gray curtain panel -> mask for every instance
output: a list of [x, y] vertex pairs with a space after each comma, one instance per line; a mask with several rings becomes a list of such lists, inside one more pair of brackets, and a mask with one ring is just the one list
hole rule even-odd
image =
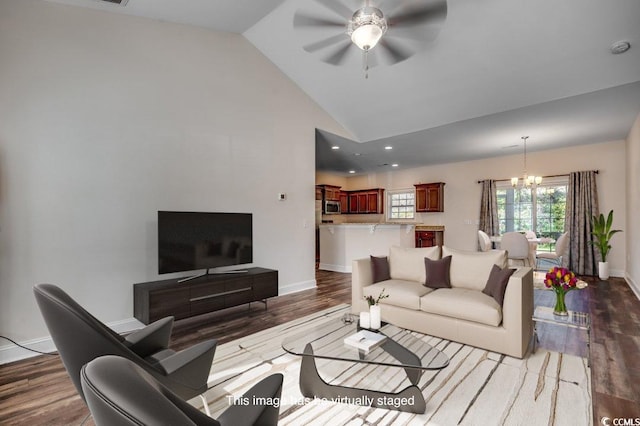
[[482, 230], [490, 236], [499, 234], [499, 227], [498, 214], [496, 190], [496, 180], [481, 180], [482, 188], [481, 202], [480, 209], [479, 230]]
[[597, 264], [597, 257], [595, 247], [591, 244], [592, 238], [591, 232], [592, 228], [591, 223], [592, 217], [599, 214], [596, 179], [596, 171], [580, 171], [570, 173], [565, 216], [565, 227], [570, 239], [568, 254], [568, 261], [566, 265], [573, 272], [580, 275], [597, 275], [598, 271]]

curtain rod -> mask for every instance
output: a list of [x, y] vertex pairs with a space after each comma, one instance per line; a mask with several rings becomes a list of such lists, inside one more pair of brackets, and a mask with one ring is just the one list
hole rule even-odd
[[[570, 175], [568, 174], [557, 174], [559, 175], [554, 175], [542, 176], [543, 179], [548, 178], [564, 177], [568, 177]], [[510, 178], [508, 179], [495, 179], [496, 182], [504, 182], [512, 180]], [[599, 170], [594, 170], [592, 171], [596, 174], [599, 174]], [[483, 182], [484, 181], [480, 180], [476, 182], [479, 184]]]

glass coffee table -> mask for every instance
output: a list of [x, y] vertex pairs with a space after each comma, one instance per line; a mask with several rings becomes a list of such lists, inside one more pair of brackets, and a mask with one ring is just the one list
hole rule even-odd
[[[424, 413], [426, 409], [425, 399], [417, 384], [424, 371], [444, 369], [449, 363], [449, 357], [442, 352], [404, 330], [387, 323], [374, 332], [387, 336], [383, 342], [367, 351], [359, 349], [344, 342], [345, 338], [352, 336], [361, 330], [355, 316], [346, 316], [341, 319], [326, 322], [314, 329], [288, 337], [283, 341], [282, 346], [285, 351], [302, 357], [299, 383], [301, 392], [305, 397], [316, 398], [415, 413]], [[400, 392], [388, 392], [327, 383], [318, 373], [317, 360], [327, 360], [331, 362], [345, 362], [349, 365], [367, 365], [382, 369], [386, 367], [403, 369], [410, 384]]]
[[542, 306], [537, 306], [532, 317], [533, 323], [533, 348], [532, 350], [535, 354], [537, 342], [539, 343], [537, 324], [540, 323], [544, 323], [582, 330], [586, 331], [587, 343], [587, 356], [588, 366], [590, 366], [590, 342], [591, 338], [590, 334], [591, 324], [589, 313], [568, 310], [567, 315], [560, 316], [553, 313], [554, 309], [550, 307]]

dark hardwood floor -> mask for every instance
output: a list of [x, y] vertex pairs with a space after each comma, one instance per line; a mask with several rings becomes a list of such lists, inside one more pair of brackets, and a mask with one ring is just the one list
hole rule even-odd
[[[592, 391], [594, 406], [594, 424], [600, 424], [601, 417], [620, 418], [640, 418], [640, 364], [637, 359], [640, 352], [640, 302], [622, 279], [613, 278], [606, 282], [587, 278], [590, 285], [587, 290], [571, 292], [567, 297], [568, 309], [590, 311], [593, 325], [591, 337]], [[0, 366], [0, 425], [94, 425], [87, 409], [68, 378], [58, 356], [41, 356]], [[196, 318], [178, 322], [174, 329], [172, 347], [179, 349], [209, 338], [216, 338], [223, 343], [341, 303], [350, 303], [350, 274], [317, 271], [318, 288], [270, 299], [267, 311], [261, 303], [255, 303]], [[542, 324], [538, 327], [540, 347], [586, 356], [586, 337], [583, 331]], [[554, 306], [553, 292], [537, 291], [536, 304]]]

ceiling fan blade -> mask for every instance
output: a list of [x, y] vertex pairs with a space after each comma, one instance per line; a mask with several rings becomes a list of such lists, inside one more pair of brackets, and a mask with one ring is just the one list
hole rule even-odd
[[341, 41], [347, 40], [347, 36], [342, 33], [313, 43], [311, 43], [304, 46], [303, 47], [304, 50], [310, 53], [312, 53], [318, 50], [328, 47]]
[[323, 59], [323, 61], [333, 65], [339, 65], [343, 63], [349, 50], [353, 46], [350, 40], [348, 43], [347, 43], [337, 51], [331, 55]]
[[293, 23], [295, 28], [304, 27], [339, 27], [346, 28], [346, 22], [337, 20], [322, 18], [315, 17], [307, 15], [300, 13], [296, 13], [294, 17]]
[[314, 0], [342, 17], [346, 20], [350, 20], [353, 14], [355, 12], [339, 1], [337, 0]]
[[401, 62], [407, 59], [415, 53], [408, 50], [410, 49], [402, 48], [398, 43], [391, 41], [388, 39], [382, 39], [378, 44], [386, 53], [391, 59], [391, 63], [393, 64]]
[[440, 23], [446, 18], [447, 12], [447, 5], [446, 0], [431, 0], [426, 6], [403, 8], [402, 11], [387, 18], [388, 26], [408, 26], [429, 23]]

